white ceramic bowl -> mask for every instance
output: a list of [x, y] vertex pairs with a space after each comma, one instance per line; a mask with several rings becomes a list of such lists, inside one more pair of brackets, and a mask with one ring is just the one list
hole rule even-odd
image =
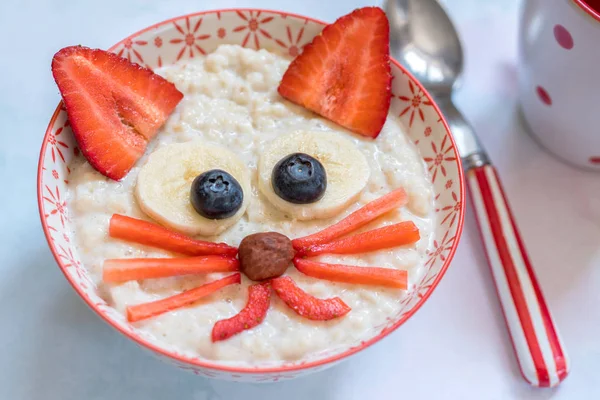
[[[446, 271], [455, 252], [462, 229], [464, 213], [464, 185], [460, 159], [447, 125], [431, 97], [415, 79], [392, 59], [392, 112], [400, 116], [406, 131], [417, 146], [428, 168], [434, 186], [437, 217], [433, 246], [429, 250], [422, 280], [411, 288], [402, 302], [402, 309], [384, 324], [377, 327], [374, 335], [342, 351], [331, 352], [313, 361], [266, 368], [257, 367], [249, 368], [224, 366], [216, 362], [186, 356], [161, 348], [145, 339], [99, 296], [79, 258], [78, 252], [66, 233], [70, 231], [69, 204], [65, 202], [66, 184], [69, 178], [69, 163], [79, 150], [70, 129], [64, 107], [60, 103], [51, 119], [44, 138], [40, 154], [38, 174], [38, 200], [42, 225], [51, 250], [61, 270], [76, 291], [94, 311], [113, 327], [142, 347], [183, 369], [190, 370], [199, 375], [240, 381], [263, 382], [292, 378], [324, 369], [378, 341], [397, 328], [419, 309], [430, 295]], [[232, 9], [197, 13], [171, 19], [149, 27], [132, 35], [113, 46], [110, 50], [137, 63], [153, 68], [210, 52], [222, 44], [239, 44], [252, 48], [262, 48], [286, 52], [294, 56], [321, 31], [325, 23], [311, 18], [283, 12], [251, 9]]]

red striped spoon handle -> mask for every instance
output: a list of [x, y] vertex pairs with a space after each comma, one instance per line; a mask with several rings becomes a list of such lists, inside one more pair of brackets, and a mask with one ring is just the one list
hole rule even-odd
[[495, 168], [489, 164], [469, 169], [467, 176], [471, 197], [487, 256], [521, 371], [525, 379], [534, 386], [551, 387], [561, 382], [569, 373], [569, 361], [528, 257], [507, 201]]

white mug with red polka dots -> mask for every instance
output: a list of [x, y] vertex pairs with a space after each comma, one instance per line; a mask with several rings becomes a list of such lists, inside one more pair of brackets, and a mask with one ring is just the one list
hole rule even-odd
[[519, 39], [519, 93], [523, 114], [531, 132], [545, 148], [570, 164], [600, 171], [600, 0], [525, 0], [522, 10]]

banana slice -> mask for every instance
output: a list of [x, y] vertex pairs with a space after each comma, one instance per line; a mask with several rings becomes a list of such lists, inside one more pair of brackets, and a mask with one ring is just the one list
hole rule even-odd
[[[355, 199], [365, 186], [369, 178], [370, 172], [367, 160], [354, 143], [335, 132], [316, 132], [300, 131], [281, 136], [269, 144], [264, 150], [259, 160], [258, 169], [258, 182], [259, 188], [266, 198], [278, 209], [299, 220], [306, 220], [328, 218], [340, 213]], [[327, 177], [327, 186], [324, 196], [316, 202], [308, 204], [294, 204], [287, 201], [278, 196], [273, 189], [271, 179], [273, 168], [282, 158], [293, 153], [305, 153], [315, 158], [323, 164]]]
[[[166, 226], [189, 235], [210, 236], [220, 234], [239, 220], [245, 212], [251, 195], [250, 176], [244, 163], [233, 153], [227, 149], [216, 145], [197, 141], [167, 145], [152, 153], [138, 175], [136, 191], [136, 196], [142, 210], [148, 215], [160, 223]], [[244, 193], [242, 207], [231, 217], [219, 220], [207, 219], [196, 212], [190, 201], [191, 184], [196, 177], [202, 173], [213, 169], [220, 169], [230, 173], [240, 184]]]

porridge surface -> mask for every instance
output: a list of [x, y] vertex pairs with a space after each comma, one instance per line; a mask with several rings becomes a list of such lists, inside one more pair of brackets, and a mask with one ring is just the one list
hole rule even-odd
[[[374, 140], [350, 133], [342, 128], [282, 99], [277, 92], [277, 85], [291, 60], [271, 52], [224, 45], [209, 55], [162, 68], [157, 72], [175, 84], [185, 97], [154, 140], [149, 145], [145, 155], [122, 182], [111, 181], [97, 172], [81, 157], [74, 161], [68, 187], [68, 197], [73, 225], [73, 233], [81, 260], [104, 298], [123, 314], [126, 306], [163, 298], [225, 275], [215, 274], [128, 282], [120, 285], [104, 284], [101, 279], [103, 260], [110, 258], [153, 257], [173, 256], [167, 252], [108, 238], [109, 218], [115, 213], [150, 220], [139, 208], [134, 193], [139, 170], [153, 151], [168, 144], [199, 140], [218, 144], [235, 152], [248, 167], [251, 177], [250, 204], [242, 218], [221, 235], [201, 238], [236, 245], [248, 234], [266, 231], [276, 231], [293, 238], [313, 233], [332, 224], [366, 203], [402, 186], [409, 194], [409, 204], [401, 210], [387, 214], [362, 230], [409, 220], [414, 221], [421, 231], [421, 240], [414, 246], [351, 256], [319, 256], [317, 260], [365, 266], [369, 265], [408, 270], [411, 284], [418, 279], [433, 230], [433, 210], [432, 189], [422, 160], [416, 148], [402, 131], [401, 124], [390, 115], [380, 135]], [[297, 315], [273, 294], [270, 308], [264, 323], [224, 341], [212, 343], [210, 334], [215, 321], [233, 316], [244, 307], [247, 297], [247, 286], [253, 283], [243, 276], [242, 284], [228, 287], [189, 307], [171, 312], [134, 324], [147, 336], [164, 348], [222, 363], [249, 365], [290, 362], [313, 358], [323, 352], [349, 347], [373, 336], [375, 327], [396, 315], [405, 292], [400, 290], [329, 282], [305, 276], [290, 266], [287, 272], [302, 289], [319, 298], [340, 297], [353, 309], [347, 316], [327, 322], [310, 321]], [[365, 156], [370, 167], [370, 177], [364, 190], [346, 210], [329, 219], [305, 221], [293, 220], [273, 207], [258, 189], [257, 165], [262, 149], [279, 135], [303, 130], [320, 131], [349, 138]]]

